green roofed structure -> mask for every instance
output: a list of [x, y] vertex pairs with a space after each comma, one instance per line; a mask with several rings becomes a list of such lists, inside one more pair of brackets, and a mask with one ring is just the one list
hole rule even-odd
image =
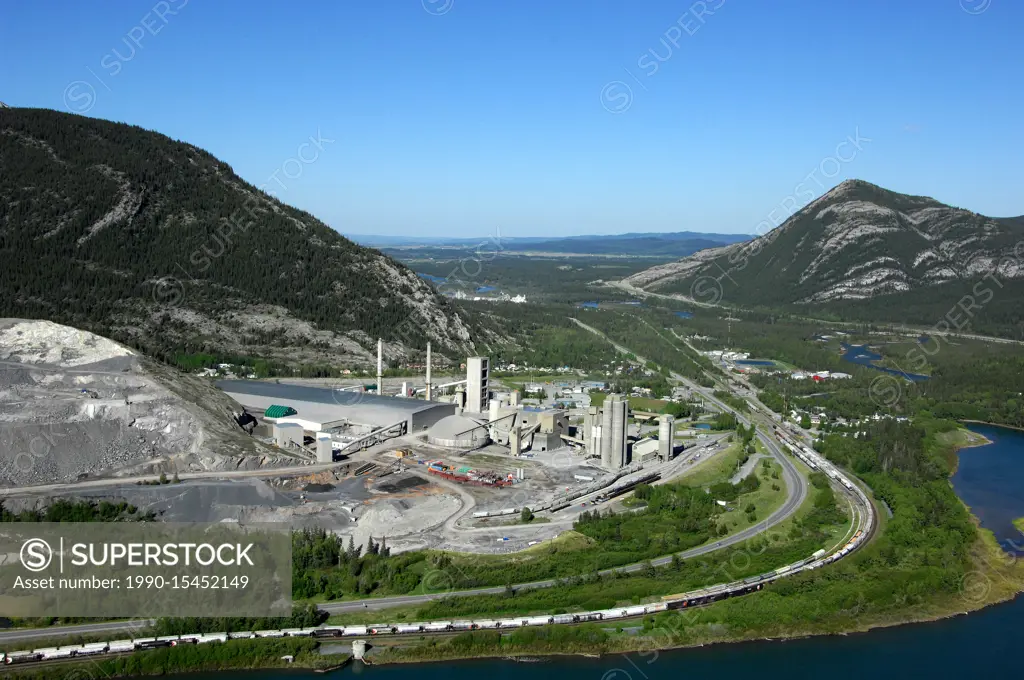
[[264, 411], [264, 417], [269, 418], [281, 418], [296, 415], [297, 411], [293, 408], [289, 406], [279, 405], [271, 405]]

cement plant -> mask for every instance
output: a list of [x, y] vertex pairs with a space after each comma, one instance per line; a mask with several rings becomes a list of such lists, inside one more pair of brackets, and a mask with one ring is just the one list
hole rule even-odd
[[[569, 530], [583, 508], [622, 510], [621, 498], [638, 484], [666, 481], [726, 447], [721, 436], [702, 429], [678, 431], [673, 416], [631, 409], [628, 395], [604, 392], [577, 380], [562, 387], [589, 402], [590, 390], [605, 397], [602, 406], [539, 406], [492, 378], [489, 357], [466, 357], [464, 375], [433, 376], [430, 345], [422, 378], [384, 379], [383, 342], [379, 342], [376, 381], [325, 385], [315, 380], [210, 379], [171, 374], [111, 341], [51, 323], [7, 321], [3, 400], [18, 412], [0, 425], [7, 451], [35, 451], [39, 454], [4, 461], [4, 502], [10, 508], [34, 507], [53, 498], [124, 500], [170, 521], [284, 522], [296, 527], [323, 526], [360, 544], [384, 540], [395, 551], [425, 548], [491, 553], [521, 550]], [[89, 457], [68, 454], [84, 440], [91, 442]], [[543, 520], [525, 525], [519, 521], [524, 508]], [[139, 483], [156, 475], [175, 484]], [[211, 401], [223, 406], [215, 414], [208, 411]]]

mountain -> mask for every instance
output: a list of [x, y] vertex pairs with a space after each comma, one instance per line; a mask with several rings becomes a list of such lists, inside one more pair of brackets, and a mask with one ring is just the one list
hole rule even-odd
[[261, 357], [292, 363], [320, 361], [366, 363], [375, 355], [376, 337], [384, 337], [393, 356], [432, 339], [439, 350], [462, 355], [473, 349], [471, 322], [421, 278], [395, 260], [350, 241], [306, 212], [287, 206], [238, 177], [228, 165], [199, 148], [138, 127], [40, 109], [0, 108], [0, 316], [47, 319], [93, 331], [166, 359], [176, 353], [212, 352]]
[[655, 232], [615, 234], [611, 235], [581, 235], [556, 238], [544, 237], [508, 237], [499, 235], [472, 239], [463, 238], [350, 235], [353, 240], [364, 245], [385, 248], [392, 252], [405, 248], [463, 248], [484, 245], [489, 251], [514, 253], [531, 252], [577, 254], [647, 256], [652, 257], [682, 257], [707, 248], [748, 240], [753, 237], [748, 235], [688, 232]]
[[895, 307], [900, 300], [944, 304], [987, 275], [996, 277], [992, 286], [1014, 287], [1024, 279], [1024, 218], [992, 218], [943, 204], [931, 198], [896, 193], [863, 181], [849, 179], [800, 210], [774, 230], [748, 242], [701, 251], [678, 261], [653, 267], [626, 278], [626, 284], [652, 292], [690, 297], [696, 301], [745, 305], [877, 309]]

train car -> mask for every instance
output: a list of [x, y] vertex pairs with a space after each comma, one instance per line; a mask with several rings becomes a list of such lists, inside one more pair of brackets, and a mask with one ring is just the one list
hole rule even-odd
[[33, 662], [41, 660], [41, 655], [34, 651], [15, 651], [4, 655], [4, 665], [10, 665]]
[[120, 653], [134, 651], [134, 644], [132, 640], [117, 640], [115, 641], [111, 641], [107, 643], [109, 653]]
[[286, 636], [291, 637], [307, 636], [310, 635], [310, 631], [307, 631], [301, 628], [292, 628], [288, 629], [282, 629], [282, 633]]
[[102, 642], [98, 643], [90, 643], [81, 645], [75, 652], [75, 656], [90, 656], [107, 653], [108, 649], [108, 646], [106, 642]]
[[[441, 632], [455, 629], [454, 628], [454, 622], [429, 622], [424, 625], [424, 630], [427, 632]], [[467, 626], [472, 624], [469, 622], [465, 622]]]
[[171, 646], [175, 646], [179, 641], [180, 635], [170, 635], [168, 636], [160, 636], [155, 639], [158, 641], [165, 641], [169, 642]]
[[479, 629], [497, 629], [499, 626], [499, 622], [496, 620], [480, 620], [474, 622]]
[[358, 636], [365, 635], [369, 632], [366, 626], [346, 626], [343, 630], [343, 636]]
[[[250, 631], [238, 631], [229, 633], [229, 639], [251, 639], [256, 637], [254, 632]], [[340, 634], [340, 628], [337, 629], [339, 636]]]
[[394, 634], [398, 632], [397, 627], [388, 625], [383, 625], [377, 626], [369, 628], [369, 635], [379, 635]]
[[552, 617], [548, 616], [535, 616], [531, 617], [527, 617], [522, 620], [522, 626], [533, 626], [546, 625], [552, 622]]
[[280, 638], [285, 636], [285, 633], [281, 630], [264, 630], [262, 631], [256, 631], [255, 633], [256, 637], [261, 638]]
[[451, 623], [450, 628], [452, 630], [475, 630], [480, 627], [476, 622], [463, 620], [461, 621], [455, 621]]
[[413, 633], [422, 632], [425, 626], [418, 624], [402, 624], [395, 627], [397, 628], [396, 632], [400, 634], [408, 634]]
[[643, 615], [647, 613], [647, 607], [642, 605], [636, 606], [628, 607], [623, 611], [623, 615], [628, 617], [637, 616]]
[[162, 648], [171, 646], [170, 641], [160, 641], [153, 639], [151, 640], [142, 641], [136, 640], [134, 642], [134, 648], [138, 650], [144, 650]]
[[606, 610], [601, 610], [593, 613], [600, 615], [602, 620], [616, 619], [624, 616], [624, 609], [610, 609]]
[[559, 615], [555, 615], [552, 622], [556, 624], [572, 623], [574, 619], [573, 615], [569, 614], [563, 614]]
[[667, 610], [667, 604], [664, 602], [660, 602], [647, 605], [648, 607], [648, 613], [663, 612]]
[[786, 565], [776, 570], [775, 575], [780, 576], [788, 572], [792, 569], [792, 565]]
[[576, 623], [586, 622], [597, 621], [601, 620], [601, 614], [598, 612], [588, 612], [584, 613], [578, 614], [573, 615], [573, 622]]
[[319, 639], [341, 637], [343, 629], [338, 627], [322, 627], [324, 628], [319, 628], [313, 631], [313, 637]]
[[503, 619], [498, 621], [498, 627], [503, 628], [512, 628], [521, 627], [521, 620], [515, 619]]
[[196, 640], [196, 644], [202, 644], [216, 642], [226, 642], [228, 638], [227, 633], [214, 633], [210, 634], [206, 634], [199, 636]]
[[825, 549], [820, 549], [813, 553], [812, 558], [815, 559], [819, 559], [825, 555], [826, 551]]

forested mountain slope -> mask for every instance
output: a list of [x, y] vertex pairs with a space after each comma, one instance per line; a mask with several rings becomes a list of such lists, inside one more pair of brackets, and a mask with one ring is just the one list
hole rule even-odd
[[98, 332], [164, 357], [174, 352], [219, 351], [298, 361], [324, 360], [366, 362], [374, 353], [378, 335], [389, 341], [389, 353], [398, 354], [432, 339], [439, 350], [463, 355], [474, 346], [470, 323], [444, 298], [408, 268], [374, 250], [356, 245], [308, 213], [289, 207], [239, 178], [228, 166], [200, 148], [133, 126], [40, 109], [2, 108], [0, 118], [0, 316], [44, 318]]

